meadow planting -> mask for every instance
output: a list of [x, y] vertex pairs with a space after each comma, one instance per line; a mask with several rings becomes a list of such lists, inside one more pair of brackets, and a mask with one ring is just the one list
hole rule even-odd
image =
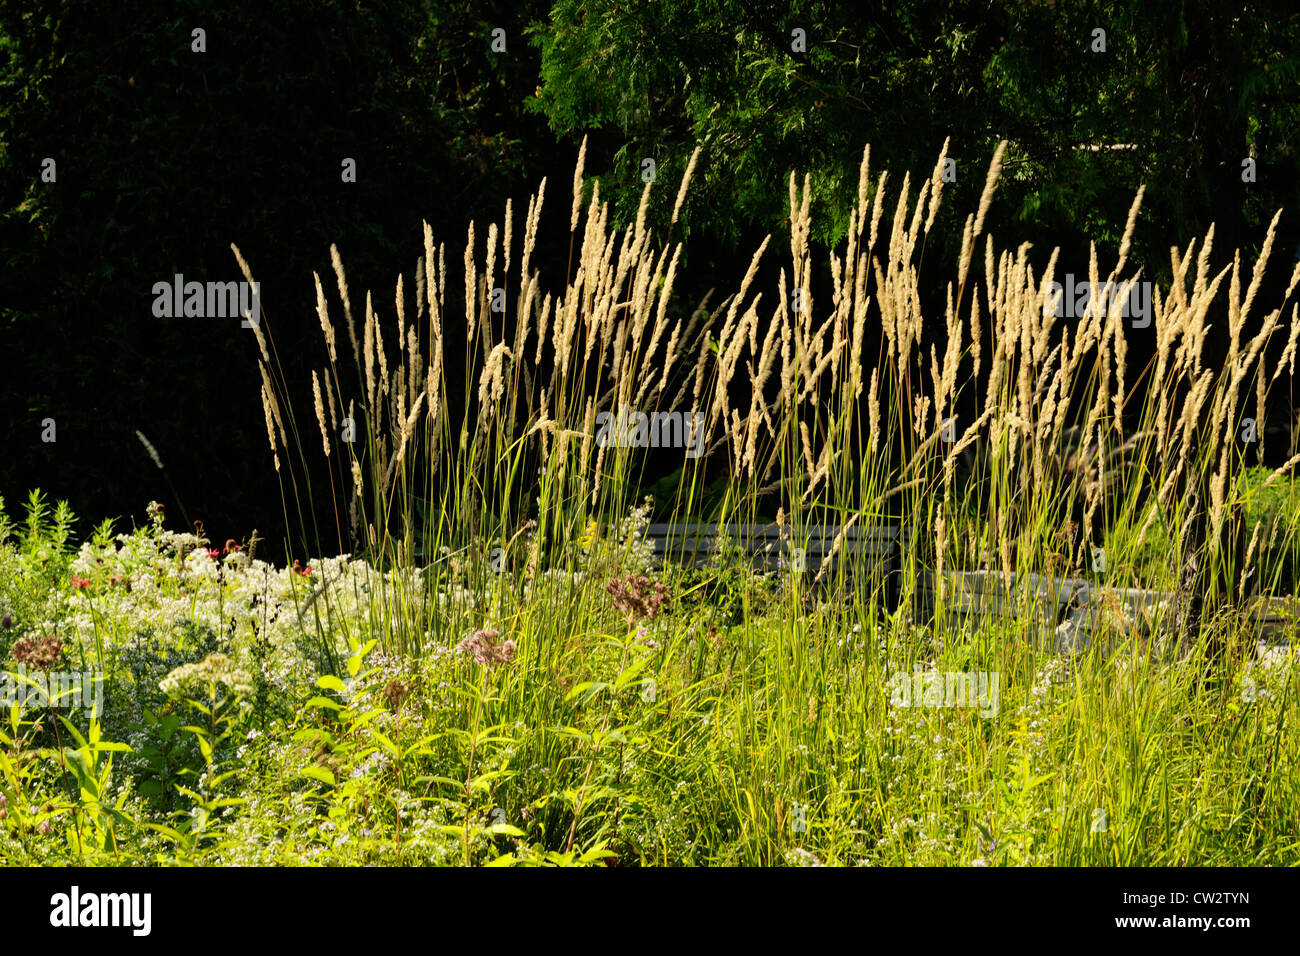
[[[821, 263], [809, 251], [812, 181], [789, 176], [790, 249], [760, 244], [745, 275], [718, 277], [726, 297], [685, 304], [673, 293], [684, 246], [647, 229], [648, 183], [636, 223], [620, 233], [578, 160], [569, 212], [569, 275], [543, 277], [530, 263], [540, 242], [548, 185], [450, 250], [425, 225], [418, 263], [390, 289], [355, 294], [337, 248], [331, 274], [314, 276], [320, 361], [308, 384], [284, 379], [272, 317], [246, 323], [280, 498], [298, 541], [208, 541], [202, 528], [157, 506], [75, 542], [70, 511], [34, 492], [24, 506], [0, 501], [0, 860], [15, 865], [1259, 865], [1300, 863], [1300, 718], [1288, 595], [1295, 593], [1299, 451], [1290, 404], [1300, 326], [1300, 266], [1273, 254], [1273, 227], [1253, 264], [1205, 235], [1172, 250], [1168, 288], [1125, 269], [1131, 235], [1142, 226], [1139, 190], [1120, 247], [1064, 268], [1053, 251], [1004, 246], [984, 230], [1007, 144], [996, 149], [954, 262], [924, 265], [952, 273], [939, 307], [923, 306], [922, 252], [944, 195], [946, 147], [925, 179], [874, 171], [864, 151], [847, 239]], [[653, 541], [663, 522], [721, 525], [704, 561], [679, 561]], [[762, 566], [728, 527], [775, 526], [780, 560]], [[889, 527], [894, 551], [877, 557], [851, 546], [856, 532]], [[1292, 270], [1281, 302], [1257, 297], [1267, 268]], [[813, 528], [836, 528], [819, 561], [805, 562]], [[1046, 610], [1030, 579], [1073, 594]], [[1289, 442], [1283, 466], [1263, 467], [1263, 444]], [[689, 188], [698, 150], [677, 187], [673, 225]], [[256, 290], [256, 269], [234, 248], [245, 282]]]

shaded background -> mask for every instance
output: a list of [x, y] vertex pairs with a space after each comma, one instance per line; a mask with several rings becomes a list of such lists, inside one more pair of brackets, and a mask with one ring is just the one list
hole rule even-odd
[[[547, 175], [548, 199], [534, 262], [551, 292], [563, 287], [568, 251], [569, 186], [581, 137], [590, 135], [586, 166], [622, 223], [635, 214], [641, 158], [655, 158], [660, 176], [649, 220], [662, 242], [683, 168], [696, 142], [704, 151], [673, 239], [686, 240], [672, 308], [685, 312], [716, 286], [715, 304], [734, 290], [763, 235], [774, 234], [761, 284], [788, 262], [788, 171], [813, 173], [817, 279], [829, 287], [824, 247], [843, 236], [864, 144], [871, 143], [873, 176], [890, 167], [889, 210], [905, 170], [927, 176], [946, 137], [958, 168], [923, 256], [927, 314], [940, 313], [965, 215], [974, 210], [997, 139], [1012, 141], [987, 228], [999, 247], [1032, 241], [1037, 271], [1059, 244], [1058, 274], [1086, 272], [1091, 238], [1106, 269], [1114, 260], [1135, 189], [1148, 185], [1128, 270], [1167, 284], [1170, 245], [1184, 246], [1216, 223], [1216, 270], [1237, 246], [1251, 265], [1275, 210], [1284, 211], [1260, 308], [1275, 307], [1300, 248], [1300, 156], [1296, 153], [1300, 20], [1288, 3], [897, 2], [887, 12], [821, 3], [695, 2], [394, 2], [375, 5], [276, 0], [230, 10], [183, 2], [0, 3], [0, 493], [12, 514], [33, 486], [70, 502], [83, 523], [135, 515], [156, 497], [174, 520], [200, 518], [214, 541], [258, 532], [274, 543], [287, 533], [259, 401], [254, 335], [235, 320], [154, 318], [152, 286], [178, 273], [197, 281], [241, 279], [229, 245], [238, 244], [261, 284], [263, 304], [293, 396], [310, 396], [310, 370], [325, 363], [311, 271], [320, 272], [337, 326], [341, 321], [328, 247], [339, 244], [357, 314], [370, 288], [382, 319], [391, 321], [394, 280], [422, 255], [422, 218], [457, 262], [470, 219], [480, 236], [513, 196], [517, 237], [528, 196]], [[1291, 395], [1275, 395], [1268, 457], [1288, 454]], [[1129, 331], [1130, 365], [1154, 349], [1154, 329]], [[161, 453], [169, 485], [134, 435], [138, 428]], [[357, 160], [357, 183], [341, 182], [342, 158]], [[57, 183], [41, 182], [43, 158], [57, 160]], [[41, 442], [43, 418], [56, 420], [57, 442]], [[206, 30], [206, 53], [191, 52], [193, 28]], [[505, 29], [507, 51], [491, 51], [493, 28]], [[1242, 182], [1242, 161], [1254, 157], [1257, 181]], [[1105, 29], [1106, 52], [1093, 52], [1095, 28]], [[448, 382], [464, 377], [449, 350]]]

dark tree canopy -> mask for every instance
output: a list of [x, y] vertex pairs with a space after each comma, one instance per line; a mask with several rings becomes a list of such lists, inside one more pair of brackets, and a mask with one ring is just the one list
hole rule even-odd
[[[957, 174], [924, 257], [935, 279], [922, 295], [939, 300], [997, 139], [1011, 141], [989, 228], [999, 244], [1034, 243], [1038, 263], [1061, 244], [1062, 270], [1086, 266], [1089, 239], [1113, 258], [1136, 188], [1148, 186], [1131, 262], [1156, 282], [1168, 279], [1170, 245], [1184, 245], [1216, 223], [1216, 249], [1255, 251], [1275, 210], [1285, 209], [1277, 256], [1290, 260], [1300, 243], [1300, 158], [1296, 151], [1300, 18], [1289, 3], [1083, 3], [911, 0], [880, 8], [824, 3], [557, 0], [554, 4], [417, 0], [374, 5], [267, 0], [253, 16], [196, 2], [136, 2], [130, 12], [84, 0], [52, 6], [27, 0], [0, 6], [0, 311], [1, 494], [12, 501], [39, 485], [89, 517], [135, 513], [165, 489], [134, 431], [150, 435], [187, 510], [230, 535], [281, 521], [257, 398], [258, 378], [249, 334], [225, 325], [161, 322], [150, 315], [151, 288], [178, 273], [202, 281], [239, 279], [229, 243], [237, 242], [254, 269], [288, 379], [301, 390], [321, 356], [311, 271], [329, 280], [329, 244], [340, 245], [356, 303], [369, 288], [391, 310], [393, 280], [419, 256], [421, 218], [454, 247], [471, 219], [498, 218], [507, 196], [519, 205], [545, 174], [553, 180], [549, 214], [560, 208], [581, 137], [591, 136], [586, 171], [627, 222], [642, 195], [642, 159], [657, 162], [650, 222], [663, 240], [678, 184], [695, 145], [703, 150], [674, 239], [687, 240], [674, 303], [688, 309], [712, 286], [727, 295], [763, 234], [785, 238], [789, 172], [812, 176], [814, 238], [830, 244], [844, 233], [864, 144], [872, 144], [872, 169], [926, 175], [947, 139]], [[543, 236], [535, 261], [547, 282], [564, 281], [567, 221]], [[41, 420], [57, 420], [58, 444], [41, 443]], [[342, 158], [357, 160], [357, 183], [340, 182]], [[41, 181], [44, 158], [57, 161], [57, 183]], [[206, 30], [206, 53], [191, 51], [193, 28]], [[505, 30], [507, 51], [492, 51], [492, 30]], [[1243, 182], [1243, 162], [1254, 160], [1254, 182]]]

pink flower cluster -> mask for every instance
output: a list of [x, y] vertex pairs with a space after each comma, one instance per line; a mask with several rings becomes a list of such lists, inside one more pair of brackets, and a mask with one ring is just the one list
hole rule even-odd
[[457, 645], [457, 652], [472, 654], [476, 662], [490, 666], [499, 663], [506, 663], [512, 660], [517, 649], [514, 641], [508, 639], [498, 644], [499, 630], [478, 630]]

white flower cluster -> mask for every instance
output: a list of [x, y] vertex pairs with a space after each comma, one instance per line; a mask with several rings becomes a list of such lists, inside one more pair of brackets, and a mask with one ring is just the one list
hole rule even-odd
[[89, 586], [65, 591], [65, 603], [43, 626], [80, 645], [89, 655], [102, 646], [110, 653], [125, 647], [141, 630], [167, 634], [184, 624], [200, 626], [230, 638], [230, 654], [245, 674], [256, 670], [251, 647], [259, 638], [270, 646], [262, 656], [262, 677], [284, 692], [314, 685], [323, 651], [332, 650], [339, 658], [348, 656], [348, 637], [367, 640], [374, 602], [423, 601], [423, 571], [380, 572], [349, 555], [311, 559], [303, 570], [277, 567], [233, 549], [224, 555], [206, 547], [206, 541], [194, 535], [165, 532], [155, 526], [119, 536], [105, 548], [86, 542], [70, 565], [70, 575], [89, 580]]
[[170, 672], [161, 682], [161, 689], [170, 696], [181, 696], [187, 692], [202, 691], [219, 684], [227, 687], [230, 694], [246, 698], [251, 697], [254, 691], [252, 680], [232, 662], [226, 654], [212, 653], [200, 662], [181, 665]]

